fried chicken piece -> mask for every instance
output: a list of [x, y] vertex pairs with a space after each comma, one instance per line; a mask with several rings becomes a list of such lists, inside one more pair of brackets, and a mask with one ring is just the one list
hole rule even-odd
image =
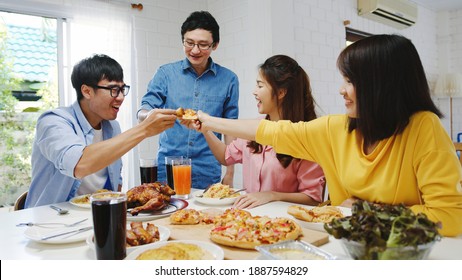
[[137, 246], [140, 245], [138, 239], [138, 237], [131, 229], [126, 231], [126, 239], [127, 245], [133, 246]]
[[160, 234], [158, 228], [158, 227], [153, 224], [149, 223], [147, 223], [146, 231], [149, 233], [152, 238], [152, 242], [158, 241], [160, 238]]
[[160, 234], [158, 230], [158, 227], [148, 222], [145, 229], [142, 222], [131, 222], [130, 225], [131, 229], [127, 229], [126, 241], [129, 246], [137, 246], [152, 243], [158, 241], [160, 238]]
[[175, 195], [175, 191], [168, 186], [157, 182], [153, 183], [145, 184], [130, 189], [127, 193], [127, 208], [134, 208], [129, 212], [134, 216], [138, 215], [139, 212], [144, 211], [151, 211], [160, 210], [167, 206], [170, 200], [171, 195]]
[[142, 225], [140, 226], [132, 228], [132, 230], [138, 238], [137, 240], [138, 240], [139, 245], [147, 244], [152, 243], [152, 239], [153, 239], [152, 235], [145, 229], [144, 229]]

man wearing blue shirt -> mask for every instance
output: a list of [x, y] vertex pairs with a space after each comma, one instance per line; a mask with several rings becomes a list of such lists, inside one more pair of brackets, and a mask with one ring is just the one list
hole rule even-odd
[[152, 112], [147, 119], [122, 134], [116, 118], [120, 108], [130, 88], [123, 80], [123, 70], [119, 63], [106, 55], [95, 55], [79, 62], [74, 68], [71, 76], [72, 84], [77, 94], [77, 101], [70, 106], [57, 108], [43, 113], [37, 121], [36, 132], [32, 153], [32, 180], [25, 204], [25, 208], [67, 201], [77, 195], [91, 193], [103, 188], [116, 191], [121, 189], [122, 183], [121, 173], [122, 165], [121, 157], [144, 139], [158, 134], [173, 126], [176, 119], [175, 110], [159, 109]]
[[[146, 117], [149, 111], [155, 108], [166, 108], [175, 109], [181, 107], [188, 109], [201, 110], [213, 116], [236, 119], [238, 115], [239, 84], [237, 76], [232, 71], [217, 64], [211, 59], [211, 53], [217, 49], [219, 42], [219, 27], [216, 21], [210, 13], [203, 11], [192, 13], [182, 25], [181, 30], [183, 48], [186, 58], [182, 60], [164, 65], [159, 68], [148, 86], [147, 92], [141, 100], [141, 106], [138, 112], [138, 117], [141, 121]], [[163, 163], [166, 156], [184, 156], [192, 159], [192, 187], [202, 189], [221, 180], [221, 166], [212, 153], [202, 133], [183, 127], [178, 120], [173, 128], [165, 131], [160, 135], [157, 159], [159, 163]], [[223, 183], [233, 185], [234, 166], [229, 166], [223, 179]], [[163, 164], [158, 165], [158, 181], [166, 181], [166, 170]], [[229, 143], [234, 139], [225, 135], [225, 142]], [[221, 134], [216, 135], [221, 139]]]

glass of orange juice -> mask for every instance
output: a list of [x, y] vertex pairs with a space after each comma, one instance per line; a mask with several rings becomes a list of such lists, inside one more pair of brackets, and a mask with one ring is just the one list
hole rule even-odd
[[178, 159], [172, 159], [172, 165], [173, 177], [176, 195], [175, 197], [183, 199], [187, 199], [190, 197], [191, 189], [191, 158], [182, 158]]

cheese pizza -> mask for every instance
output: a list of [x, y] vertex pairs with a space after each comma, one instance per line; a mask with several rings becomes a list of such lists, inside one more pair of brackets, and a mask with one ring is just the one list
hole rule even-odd
[[171, 224], [182, 225], [190, 225], [199, 224], [202, 220], [202, 213], [194, 209], [181, 209], [181, 210], [174, 212], [170, 217], [170, 222]]
[[320, 222], [325, 223], [330, 221], [335, 218], [340, 218], [344, 216], [341, 210], [334, 206], [329, 206], [315, 207], [311, 209], [301, 206], [297, 205], [289, 206], [287, 212], [291, 215], [298, 219], [309, 222]]
[[248, 212], [244, 210], [232, 209], [227, 209], [224, 214], [216, 218], [215, 224], [210, 233], [210, 239], [216, 243], [233, 247], [248, 249], [253, 249], [257, 246], [275, 243], [288, 240], [295, 240], [303, 234], [301, 228], [297, 223], [290, 219], [286, 218], [272, 218], [265, 216], [253, 216]]

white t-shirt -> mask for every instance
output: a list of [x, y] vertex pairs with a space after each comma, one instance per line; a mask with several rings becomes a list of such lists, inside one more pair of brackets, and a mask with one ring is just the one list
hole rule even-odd
[[[107, 168], [104, 168], [100, 170], [83, 178], [80, 186], [76, 193], [79, 195], [93, 193], [100, 189], [104, 188], [108, 177]], [[100, 142], [103, 140], [102, 130], [95, 130], [93, 140], [93, 144]]]

